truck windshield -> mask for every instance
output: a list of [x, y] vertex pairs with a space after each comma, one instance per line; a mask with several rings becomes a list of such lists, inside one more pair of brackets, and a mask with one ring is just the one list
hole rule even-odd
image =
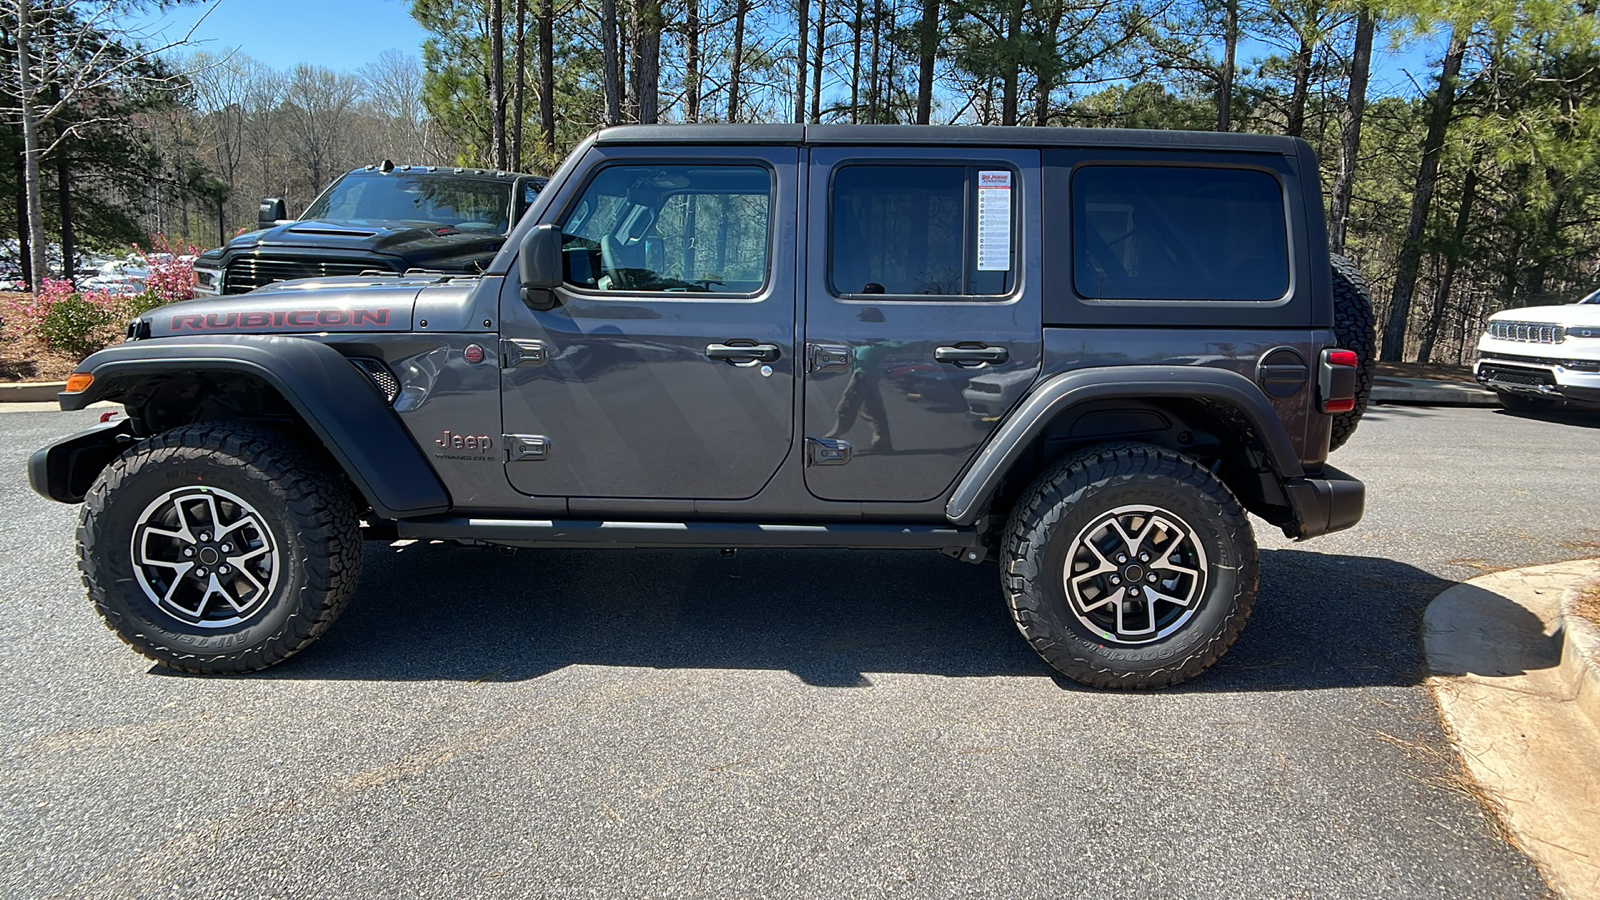
[[399, 222], [451, 226], [459, 230], [504, 233], [508, 228], [514, 183], [440, 174], [386, 174], [375, 172], [357, 172], [344, 176], [312, 204], [302, 218], [346, 222]]
[[1596, 290], [1579, 301], [1579, 303], [1590, 304], [1600, 304], [1600, 290]]

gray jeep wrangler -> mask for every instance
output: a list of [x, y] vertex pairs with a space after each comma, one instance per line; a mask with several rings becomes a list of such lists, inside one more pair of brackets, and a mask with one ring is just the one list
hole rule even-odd
[[1317, 160], [1305, 141], [1261, 136], [1103, 130], [780, 125], [617, 127], [588, 138], [557, 171], [483, 275], [358, 276], [278, 283], [246, 294], [165, 306], [131, 323], [127, 342], [86, 358], [59, 401], [66, 410], [117, 400], [128, 415], [35, 453], [29, 475], [40, 494], [82, 507], [78, 538], [84, 584], [102, 616], [126, 642], [166, 667], [211, 675], [261, 670], [302, 650], [331, 624], [355, 592], [366, 540], [458, 541], [509, 547], [621, 547], [933, 549], [972, 564], [994, 559], [1014, 622], [1043, 658], [1068, 677], [1106, 688], [1159, 688], [1197, 675], [1230, 648], [1251, 612], [1259, 579], [1249, 512], [1300, 540], [1354, 525], [1363, 513], [1364, 486], [1325, 462], [1356, 426], [1371, 378], [1372, 313], [1358, 273], [1328, 254]]

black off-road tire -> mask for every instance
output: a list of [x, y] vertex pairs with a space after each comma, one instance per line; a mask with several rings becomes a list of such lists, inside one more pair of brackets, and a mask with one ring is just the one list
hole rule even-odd
[[1536, 413], [1549, 411], [1556, 407], [1559, 401], [1552, 398], [1540, 397], [1505, 391], [1496, 391], [1496, 397], [1501, 406], [1508, 411], [1523, 413]]
[[[77, 531], [81, 572], [90, 597], [107, 625], [127, 644], [164, 667], [193, 674], [226, 675], [261, 670], [291, 657], [325, 632], [350, 601], [361, 572], [363, 544], [351, 487], [329, 462], [273, 429], [241, 423], [204, 423], [177, 428], [137, 443], [103, 471], [85, 498]], [[141, 517], [176, 495], [204, 512], [206, 496], [225, 495], [244, 501], [267, 530], [275, 576], [234, 624], [194, 624], [163, 608], [144, 586], [151, 579], [136, 572], [135, 529], [150, 526]], [[194, 549], [180, 540], [172, 546]]]
[[1344, 445], [1354, 433], [1368, 405], [1372, 389], [1376, 362], [1377, 342], [1370, 290], [1364, 278], [1354, 263], [1342, 256], [1332, 255], [1330, 259], [1334, 298], [1334, 329], [1336, 343], [1340, 348], [1356, 352], [1358, 356], [1356, 403], [1353, 410], [1333, 415], [1330, 439], [1330, 452]]
[[[1039, 475], [1015, 505], [1005, 532], [1000, 562], [1003, 589], [1019, 630], [1041, 656], [1067, 678], [1100, 688], [1143, 689], [1166, 687], [1194, 677], [1214, 663], [1232, 646], [1252, 611], [1258, 585], [1258, 555], [1248, 518], [1231, 491], [1203, 466], [1183, 454], [1146, 444], [1107, 444], [1070, 454]], [[1082, 538], [1107, 517], [1130, 507], [1147, 507], [1179, 520], [1203, 554], [1203, 581], [1191, 584], [1197, 598], [1187, 620], [1178, 620], [1164, 636], [1138, 641], [1118, 641], [1112, 633], [1093, 629], [1067, 592], [1068, 554], [1083, 551]]]

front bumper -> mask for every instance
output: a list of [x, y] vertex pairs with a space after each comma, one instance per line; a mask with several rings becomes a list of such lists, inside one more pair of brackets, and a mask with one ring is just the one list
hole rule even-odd
[[[1577, 359], [1564, 356], [1536, 356], [1526, 353], [1511, 353], [1496, 349], [1480, 347], [1480, 354], [1473, 371], [1479, 383], [1495, 391], [1560, 400], [1583, 406], [1600, 406], [1600, 360]], [[1559, 353], [1563, 348], [1558, 345], [1547, 349], [1552, 353]]]

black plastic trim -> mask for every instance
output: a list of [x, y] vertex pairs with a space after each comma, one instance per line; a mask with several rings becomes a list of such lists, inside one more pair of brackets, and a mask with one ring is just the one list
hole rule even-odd
[[258, 335], [222, 335], [125, 343], [89, 356], [75, 371], [93, 373], [94, 382], [86, 392], [58, 395], [63, 409], [76, 411], [100, 400], [118, 399], [132, 382], [141, 376], [229, 370], [257, 377], [277, 390], [309, 425], [381, 518], [396, 518], [442, 512], [451, 508], [449, 493], [398, 418], [362, 372], [331, 346], [305, 338]]
[[401, 539], [469, 540], [518, 547], [598, 547], [613, 548], [654, 547], [873, 549], [940, 549], [978, 546], [978, 537], [974, 529], [897, 523], [763, 523], [716, 521], [653, 522], [440, 516], [400, 520], [396, 525]]
[[1083, 368], [1055, 376], [1039, 384], [1004, 421], [966, 470], [946, 504], [946, 516], [952, 523], [963, 526], [974, 524], [1005, 473], [1031, 443], [1059, 414], [1078, 404], [1096, 400], [1115, 399], [1184, 398], [1223, 402], [1239, 410], [1257, 431], [1279, 480], [1295, 479], [1305, 475], [1291, 439], [1270, 402], [1255, 383], [1235, 371], [1205, 367], [1123, 366]]
[[1286, 527], [1285, 531], [1291, 537], [1302, 540], [1349, 528], [1358, 523], [1364, 514], [1365, 487], [1362, 482], [1331, 466], [1324, 466], [1319, 476], [1292, 480], [1284, 486], [1284, 491], [1294, 508], [1296, 521], [1293, 531]]
[[97, 425], [36, 451], [29, 459], [28, 472], [30, 485], [40, 495], [59, 502], [76, 504], [81, 502], [98, 474], [131, 443], [133, 436], [131, 420], [123, 418]]

